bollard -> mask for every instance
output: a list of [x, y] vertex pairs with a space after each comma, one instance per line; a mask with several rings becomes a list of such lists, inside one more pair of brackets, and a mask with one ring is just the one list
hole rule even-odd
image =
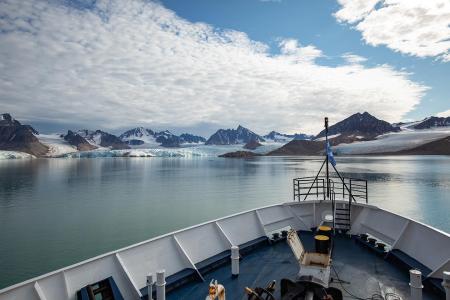
[[231, 249], [231, 272], [233, 277], [237, 277], [239, 274], [239, 247], [237, 246], [232, 246]]
[[147, 275], [147, 286], [148, 296], [148, 300], [153, 300], [152, 296], [153, 290], [152, 292], [153, 278], [151, 273]]
[[410, 272], [410, 283], [409, 283], [411, 291], [411, 299], [414, 300], [422, 300], [422, 290], [423, 286], [422, 283], [421, 272], [418, 270], [411, 269], [413, 270], [408, 271]]
[[158, 270], [156, 274], [156, 300], [165, 300], [165, 284], [166, 286], [165, 277], [165, 270]]
[[450, 300], [450, 271], [444, 271], [443, 274], [443, 279], [442, 286], [444, 287], [446, 295], [446, 300]]

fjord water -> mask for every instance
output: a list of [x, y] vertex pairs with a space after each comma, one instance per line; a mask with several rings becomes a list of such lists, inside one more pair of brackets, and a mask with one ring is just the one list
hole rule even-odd
[[[245, 210], [292, 200], [292, 177], [314, 176], [321, 164], [323, 158], [277, 157], [262, 157], [254, 159], [190, 158], [107, 158], [85, 159], [44, 159], [0, 161], [0, 288], [109, 251], [187, 226]], [[450, 233], [450, 157], [437, 156], [375, 157], [341, 157], [337, 159], [339, 169], [343, 175], [369, 180], [369, 202], [433, 226]]]

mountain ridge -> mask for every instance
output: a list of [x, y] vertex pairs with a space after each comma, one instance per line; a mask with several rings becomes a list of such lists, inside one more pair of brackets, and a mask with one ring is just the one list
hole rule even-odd
[[205, 143], [207, 145], [226, 145], [241, 144], [245, 144], [251, 141], [261, 142], [265, 142], [264, 138], [250, 130], [240, 125], [235, 129], [220, 129], [215, 132]]
[[[347, 143], [351, 143], [355, 141], [365, 141], [372, 140], [376, 137], [382, 134], [401, 131], [400, 127], [396, 127], [385, 121], [377, 118], [367, 112], [361, 113], [358, 112], [330, 126], [328, 132], [328, 136], [332, 144]], [[315, 140], [322, 140], [325, 136], [325, 128], [315, 138]]]
[[30, 125], [23, 125], [18, 121], [12, 118], [9, 113], [5, 113], [0, 115], [0, 150], [16, 151], [23, 152], [36, 156], [43, 156], [47, 153], [49, 149], [46, 145], [42, 144], [36, 136], [39, 133]]

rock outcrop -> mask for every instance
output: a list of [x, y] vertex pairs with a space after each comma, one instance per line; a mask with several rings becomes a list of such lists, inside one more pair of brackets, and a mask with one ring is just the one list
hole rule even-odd
[[6, 113], [0, 115], [0, 150], [17, 151], [28, 153], [34, 155], [38, 157], [44, 156], [48, 152], [49, 148], [45, 145], [40, 142], [36, 136], [38, 133], [34, 128], [29, 125], [23, 125], [18, 121], [12, 118], [10, 114]]

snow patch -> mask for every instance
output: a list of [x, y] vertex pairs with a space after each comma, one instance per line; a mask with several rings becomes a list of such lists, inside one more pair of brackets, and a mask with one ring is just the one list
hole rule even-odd
[[49, 152], [48, 150], [47, 156], [52, 157], [57, 157], [68, 153], [77, 152], [77, 148], [71, 145], [61, 137], [61, 134], [40, 134], [35, 136], [40, 140], [40, 142], [45, 145], [49, 147]]
[[424, 144], [450, 136], [450, 128], [432, 128], [434, 129], [413, 130], [411, 129], [403, 130], [399, 132], [389, 133], [378, 136], [375, 140], [369, 141], [354, 142], [349, 144], [340, 144], [336, 146], [333, 146], [333, 150], [338, 154], [368, 154], [392, 152], [414, 148]]
[[0, 160], [17, 159], [31, 159], [36, 157], [32, 155], [27, 153], [15, 151], [6, 151], [0, 150]]
[[[341, 135], [341, 133], [339, 133], [337, 134], [328, 136], [328, 139], [331, 139], [337, 137]], [[314, 140], [316, 141], [325, 141], [326, 137], [321, 137], [316, 139]]]

